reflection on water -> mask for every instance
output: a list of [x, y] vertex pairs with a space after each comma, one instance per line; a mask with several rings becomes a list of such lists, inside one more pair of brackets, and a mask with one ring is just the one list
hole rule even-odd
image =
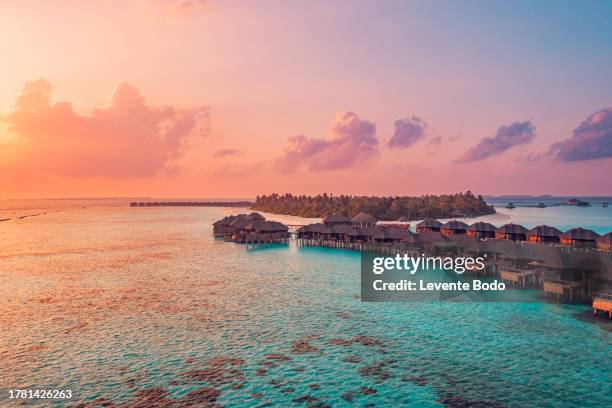
[[6, 388], [54, 388], [74, 390], [72, 404], [125, 404], [130, 406], [183, 405], [230, 405], [333, 406], [411, 404], [419, 406], [467, 406], [479, 402], [488, 406], [610, 406], [611, 344], [608, 330], [580, 317], [589, 307], [528, 303], [423, 303], [375, 304], [359, 302], [359, 258], [357, 253], [319, 248], [276, 247], [248, 253], [243, 246], [213, 240], [210, 224], [232, 208], [144, 208], [113, 207], [76, 209], [0, 224], [0, 381], [2, 388], [0, 406], [8, 405]]

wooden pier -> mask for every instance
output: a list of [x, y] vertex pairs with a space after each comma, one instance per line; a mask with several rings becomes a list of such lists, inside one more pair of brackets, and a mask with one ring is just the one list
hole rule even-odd
[[543, 288], [545, 297], [552, 295], [561, 301], [566, 301], [571, 304], [576, 300], [582, 300], [584, 291], [586, 286], [586, 282], [576, 281], [569, 281], [557, 279], [545, 279], [543, 282]]
[[500, 276], [503, 281], [511, 284], [514, 286], [525, 288], [532, 288], [541, 289], [543, 284], [543, 279], [544, 271], [540, 269], [521, 269], [504, 266], [500, 266]]
[[598, 312], [602, 312], [607, 315], [608, 319], [612, 319], [612, 294], [599, 294], [594, 297], [592, 306], [593, 310], [593, 314], [596, 318], [598, 316]]

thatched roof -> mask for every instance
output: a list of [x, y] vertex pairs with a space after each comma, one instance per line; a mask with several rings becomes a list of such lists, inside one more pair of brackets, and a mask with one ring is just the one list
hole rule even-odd
[[468, 228], [468, 231], [475, 232], [494, 232], [498, 229], [495, 226], [489, 223], [483, 222], [477, 222], [473, 224]]
[[331, 232], [337, 234], [347, 234], [351, 233], [354, 229], [355, 228], [350, 225], [344, 224], [341, 224], [337, 225], [333, 225], [331, 228]]
[[378, 234], [374, 238], [381, 239], [388, 239], [408, 241], [413, 242], [414, 240], [413, 235], [415, 235], [406, 228], [396, 228], [390, 227], [392, 228], [379, 228]]
[[597, 239], [597, 242], [602, 243], [607, 243], [612, 244], [612, 232], [608, 232], [608, 233], [602, 236]]
[[303, 232], [317, 233], [324, 234], [328, 234], [332, 232], [331, 228], [321, 223], [315, 223], [313, 224], [306, 225], [302, 227], [300, 227], [297, 231], [298, 233]]
[[528, 230], [524, 227], [521, 225], [510, 223], [509, 223], [502, 226], [497, 229], [497, 232], [501, 233], [510, 234], [527, 234]]
[[272, 221], [268, 221], [254, 220], [244, 227], [244, 229], [249, 230], [255, 231], [258, 233], [271, 232], [275, 232], [288, 231], [288, 227], [280, 222]]
[[375, 227], [356, 227], [348, 234], [351, 236], [369, 236], [373, 237], [377, 235], [379, 233], [379, 229]]
[[529, 231], [529, 236], [548, 237], [559, 237], [562, 233], [561, 231], [554, 227], [543, 225], [534, 228]]
[[253, 212], [247, 215], [252, 219], [257, 220], [264, 220], [265, 218], [260, 214], [256, 212]]
[[377, 219], [371, 215], [363, 212], [361, 212], [355, 216], [351, 219], [351, 222], [356, 223], [371, 223], [373, 224], [377, 222]]
[[232, 221], [237, 217], [233, 215], [229, 215], [213, 223], [214, 226], [229, 226]]
[[600, 235], [593, 231], [589, 229], [577, 228], [573, 228], [560, 235], [561, 239], [571, 240], [594, 241], [598, 239]]
[[441, 228], [445, 229], [456, 230], [466, 230], [470, 227], [465, 223], [460, 221], [454, 220], [450, 221], [446, 222], [448, 223], [443, 224]]
[[349, 223], [351, 222], [351, 218], [347, 216], [335, 214], [334, 215], [330, 215], [324, 218], [323, 222], [326, 224], [331, 223]]
[[429, 218], [422, 221], [416, 225], [417, 227], [422, 228], [440, 228], [442, 225], [442, 223], [435, 219], [434, 219]]

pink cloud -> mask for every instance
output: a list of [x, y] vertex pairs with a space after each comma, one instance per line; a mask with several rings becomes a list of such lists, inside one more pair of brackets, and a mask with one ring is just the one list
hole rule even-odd
[[573, 132], [573, 136], [567, 139], [552, 145], [549, 151], [562, 161], [577, 161], [601, 159], [612, 157], [612, 108], [606, 108], [594, 113], [582, 122]]
[[208, 134], [208, 109], [204, 107], [185, 109], [178, 109], [170, 106], [158, 108], [149, 106], [136, 88], [126, 83], [117, 85], [111, 97], [109, 106], [93, 110], [89, 116], [83, 116], [75, 113], [70, 103], [64, 102], [52, 103], [52, 87], [49, 82], [41, 79], [26, 83], [21, 94], [17, 99], [14, 110], [1, 118], [10, 132], [16, 136], [22, 147], [19, 158], [26, 165], [56, 174], [74, 176], [119, 177], [141, 177], [152, 176], [160, 172], [170, 173], [176, 169], [176, 160], [180, 158], [190, 137], [200, 137]]
[[535, 137], [535, 125], [529, 120], [522, 122], [515, 122], [509, 125], [499, 127], [495, 135], [483, 138], [479, 143], [466, 151], [458, 161], [465, 162], [470, 162], [483, 160], [495, 156], [499, 156], [509, 149], [515, 146], [528, 143]]
[[414, 115], [410, 118], [402, 119], [395, 121], [395, 129], [393, 135], [387, 144], [389, 148], [404, 149], [411, 146], [420, 140], [425, 137], [425, 132], [428, 125], [422, 119]]
[[318, 171], [344, 169], [366, 160], [378, 153], [378, 140], [376, 136], [376, 127], [374, 123], [361, 119], [352, 112], [341, 112], [336, 115], [336, 119], [329, 132], [328, 138], [310, 138], [300, 135], [288, 138], [288, 144], [282, 157], [277, 160], [277, 168], [282, 172], [292, 172], [304, 164], [311, 170]]

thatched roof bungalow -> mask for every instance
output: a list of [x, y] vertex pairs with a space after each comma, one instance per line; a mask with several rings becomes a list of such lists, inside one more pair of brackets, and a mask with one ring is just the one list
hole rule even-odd
[[483, 222], [476, 222], [469, 227], [467, 231], [467, 235], [471, 237], [480, 238], [494, 238], [497, 228], [493, 225], [489, 223]]
[[406, 228], [387, 227], [385, 228], [380, 228], [378, 234], [373, 237], [376, 242], [391, 242], [398, 243], [402, 242], [413, 243], [415, 242], [413, 235], [415, 235]]
[[565, 246], [569, 246], [591, 248], [597, 246], [597, 239], [600, 238], [600, 235], [593, 231], [589, 229], [577, 228], [573, 228], [560, 235], [560, 240], [561, 244]]
[[374, 237], [378, 235], [379, 229], [375, 227], [371, 226], [365, 227], [355, 227], [348, 235], [349, 239], [353, 242], [370, 242], [374, 241]]
[[323, 223], [328, 226], [341, 225], [350, 225], [351, 223], [351, 218], [347, 216], [340, 215], [334, 214], [335, 215], [330, 215], [324, 218]]
[[[349, 234], [354, 231], [355, 227], [353, 227], [349, 224], [337, 224], [331, 226], [331, 232], [330, 237], [331, 239], [343, 241], [348, 240]], [[350, 218], [349, 221], [350, 223]]]
[[360, 212], [360, 213], [353, 217], [351, 220], [352, 225], [356, 227], [371, 227], [376, 225], [377, 221], [377, 219], [373, 216], [369, 214], [362, 212]]
[[354, 216], [351, 220], [351, 224], [356, 227], [372, 227], [376, 225], [377, 221], [375, 217], [370, 214], [362, 212], [361, 212]]
[[425, 232], [439, 232], [441, 227], [442, 227], [442, 223], [435, 219], [434, 219], [429, 218], [422, 221], [416, 225], [416, 230], [418, 233]]
[[230, 231], [230, 225], [232, 221], [237, 217], [233, 215], [229, 215], [213, 223], [213, 230], [214, 234], [218, 236], [222, 236], [229, 233]]
[[314, 223], [301, 227], [296, 231], [298, 238], [314, 239], [325, 238], [329, 238], [332, 231], [332, 229], [324, 224], [320, 223]]
[[535, 242], [556, 243], [560, 241], [560, 236], [562, 232], [556, 228], [550, 226], [542, 225], [534, 228], [529, 231], [528, 236], [528, 240], [531, 242]]
[[500, 227], [496, 230], [495, 237], [498, 239], [506, 239], [514, 241], [526, 241], [527, 237], [528, 230], [524, 227], [517, 224], [509, 223]]
[[448, 235], [446, 236], [455, 235], [466, 234], [466, 232], [469, 227], [466, 223], [457, 220], [453, 220], [446, 223], [441, 226], [440, 231], [443, 235]]
[[612, 251], [612, 232], [610, 232], [602, 236], [597, 239], [597, 249], [601, 251]]

